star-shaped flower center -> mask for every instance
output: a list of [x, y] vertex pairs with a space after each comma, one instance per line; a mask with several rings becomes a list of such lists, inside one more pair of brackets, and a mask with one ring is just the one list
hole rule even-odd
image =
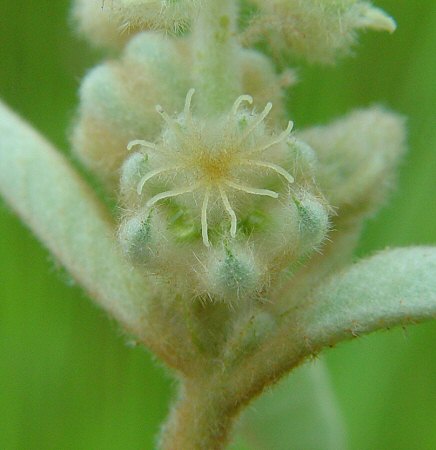
[[[294, 182], [292, 175], [280, 165], [263, 159], [262, 154], [267, 150], [285, 144], [292, 130], [293, 125], [290, 121], [286, 130], [276, 136], [272, 136], [265, 131], [264, 122], [272, 107], [271, 103], [267, 104], [264, 110], [258, 114], [240, 111], [241, 104], [245, 102], [250, 104], [254, 101], [251, 96], [243, 95], [236, 100], [230, 112], [215, 130], [210, 130], [202, 121], [192, 117], [191, 104], [195, 89], [191, 89], [187, 95], [183, 113], [177, 118], [170, 117], [159, 105], [155, 108], [162, 117], [167, 127], [160, 142], [154, 143], [142, 140], [131, 141], [128, 145], [129, 150], [138, 145], [144, 148], [150, 158], [152, 168], [142, 178], [137, 186], [138, 195], [142, 195], [145, 186], [152, 178], [165, 176], [171, 179], [172, 188], [154, 195], [146, 201], [145, 207], [149, 210], [162, 200], [192, 193], [200, 193], [202, 197], [200, 212], [203, 243], [209, 248], [208, 223], [209, 203], [212, 197], [220, 199], [224, 210], [230, 218], [231, 223], [230, 236], [235, 238], [237, 229], [237, 217], [229, 199], [228, 191], [278, 198], [279, 194], [274, 191], [245, 184], [243, 174], [255, 170], [272, 171], [284, 178], [289, 185]], [[179, 186], [175, 180], [180, 180], [180, 174], [188, 183]]]

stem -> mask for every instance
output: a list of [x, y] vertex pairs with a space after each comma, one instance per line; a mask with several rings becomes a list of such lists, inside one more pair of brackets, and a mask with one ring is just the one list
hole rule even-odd
[[182, 386], [180, 396], [163, 428], [160, 449], [165, 450], [223, 450], [229, 441], [232, 424], [237, 411], [230, 406], [224, 395], [220, 397], [220, 391], [213, 386], [207, 386], [200, 381], [196, 382], [191, 380]]
[[230, 109], [237, 96], [241, 94], [241, 77], [240, 64], [238, 60], [239, 48], [235, 38], [237, 27], [237, 8], [235, 0], [205, 0], [194, 27], [193, 34], [193, 44], [194, 62], [193, 73], [195, 86], [198, 91], [196, 102], [200, 114], [218, 113]]

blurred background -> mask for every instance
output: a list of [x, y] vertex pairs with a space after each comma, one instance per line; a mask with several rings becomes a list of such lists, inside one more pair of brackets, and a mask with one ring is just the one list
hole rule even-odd
[[[0, 448], [4, 450], [19, 449], [96, 449], [151, 450], [160, 424], [166, 414], [173, 387], [167, 372], [143, 350], [127, 344], [115, 325], [91, 303], [5, 205], [0, 202]], [[363, 256], [384, 247], [436, 243], [436, 6], [434, 0], [378, 0], [377, 5], [385, 9], [397, 19], [399, 26], [395, 35], [369, 33], [364, 35], [354, 57], [333, 68], [303, 67], [300, 71], [301, 83], [291, 92], [289, 103], [297, 128], [316, 123], [325, 123], [356, 107], [380, 103], [407, 116], [409, 121], [410, 151], [402, 166], [398, 189], [382, 212], [368, 224], [356, 256]], [[351, 450], [436, 450], [436, 326], [435, 322], [373, 335], [340, 346], [325, 353], [334, 387], [348, 427]], [[82, 75], [101, 57], [73, 36], [68, 20], [69, 1], [65, 0], [0, 0], [0, 97], [64, 151], [68, 153], [68, 133], [77, 103], [77, 91]]]

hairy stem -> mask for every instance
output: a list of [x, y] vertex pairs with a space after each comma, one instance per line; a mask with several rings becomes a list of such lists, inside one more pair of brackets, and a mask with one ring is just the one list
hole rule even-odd
[[229, 440], [236, 410], [232, 408], [223, 392], [215, 386], [207, 384], [202, 380], [190, 381], [181, 386], [179, 399], [174, 406], [167, 421], [162, 430], [161, 450], [221, 450], [225, 448]]
[[230, 108], [237, 96], [241, 94], [241, 75], [238, 62], [238, 46], [235, 36], [236, 32], [237, 10], [236, 2], [232, 0], [205, 0], [195, 24], [193, 35], [194, 61], [193, 71], [195, 84], [195, 88], [199, 91], [196, 101], [199, 114], [219, 113]]

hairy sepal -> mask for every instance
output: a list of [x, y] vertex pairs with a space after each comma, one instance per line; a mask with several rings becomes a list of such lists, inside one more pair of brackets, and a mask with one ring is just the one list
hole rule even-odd
[[299, 132], [298, 137], [315, 149], [319, 162], [316, 172], [317, 181], [328, 200], [330, 204], [339, 209], [339, 214], [346, 208], [350, 208], [359, 212], [372, 213], [382, 204], [393, 186], [398, 166], [405, 152], [406, 146], [406, 132], [405, 121], [403, 117], [379, 107], [373, 107], [368, 109], [355, 111], [329, 125], [315, 127]]
[[249, 45], [263, 38], [270, 48], [272, 55], [282, 61], [298, 57], [303, 58], [312, 63], [332, 64], [340, 57], [349, 55], [357, 40], [357, 32], [362, 29], [393, 32], [396, 28], [395, 21], [381, 9], [373, 7], [369, 2], [350, 0], [345, 1], [339, 0], [273, 0], [269, 1], [259, 0], [251, 0], [258, 7], [259, 12], [242, 35], [242, 41]]

